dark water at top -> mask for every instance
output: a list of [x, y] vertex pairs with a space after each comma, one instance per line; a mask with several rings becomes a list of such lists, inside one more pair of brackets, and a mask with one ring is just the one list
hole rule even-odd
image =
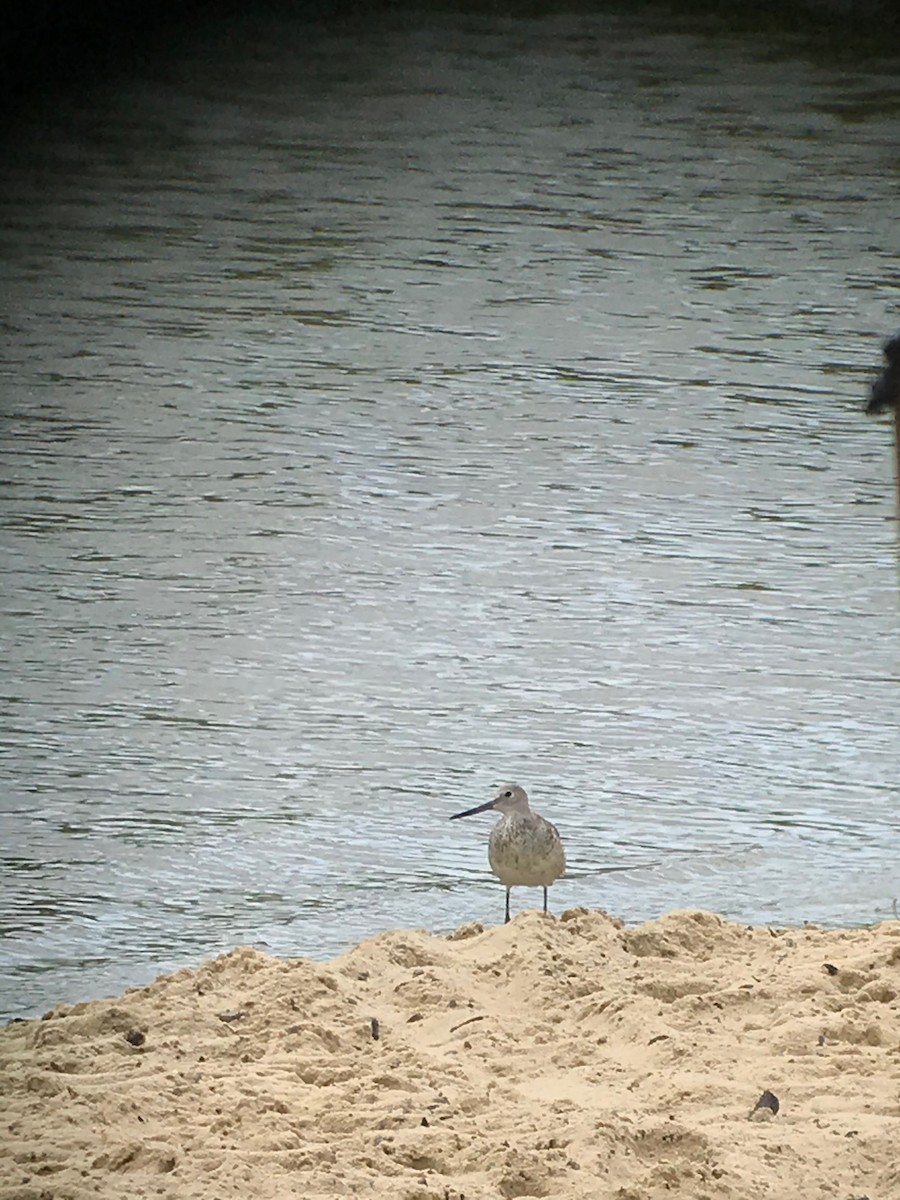
[[672, 31], [649, 17], [380, 16], [367, 25], [272, 21], [210, 27], [145, 72], [42, 107], [8, 150], [3, 191], [2, 614], [2, 1010], [19, 1013], [118, 988], [241, 942], [323, 957], [380, 928], [498, 920], [503, 892], [486, 870], [487, 816], [451, 826], [446, 817], [514, 778], [563, 830], [571, 873], [551, 891], [553, 906], [601, 905], [633, 921], [679, 906], [705, 906], [746, 921], [855, 923], [886, 917], [900, 891], [897, 540], [889, 427], [860, 413], [883, 336], [898, 324], [897, 60], [818, 66], [768, 42]]

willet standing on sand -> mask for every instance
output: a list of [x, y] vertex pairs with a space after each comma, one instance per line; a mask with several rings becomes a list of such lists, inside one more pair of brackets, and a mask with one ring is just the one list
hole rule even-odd
[[548, 887], [565, 873], [565, 856], [562, 842], [556, 827], [531, 809], [525, 790], [516, 784], [504, 784], [492, 799], [471, 809], [453, 815], [450, 819], [456, 819], [495, 809], [501, 814], [489, 837], [488, 856], [491, 869], [506, 888], [505, 922], [509, 922], [510, 890], [512, 886], [544, 887], [544, 914], [548, 913]]

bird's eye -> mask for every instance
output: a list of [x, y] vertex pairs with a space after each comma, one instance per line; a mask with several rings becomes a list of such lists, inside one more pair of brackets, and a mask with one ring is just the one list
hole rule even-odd
[[512, 794], [511, 790], [507, 790], [504, 794], [505, 799], [506, 798], [511, 798]]

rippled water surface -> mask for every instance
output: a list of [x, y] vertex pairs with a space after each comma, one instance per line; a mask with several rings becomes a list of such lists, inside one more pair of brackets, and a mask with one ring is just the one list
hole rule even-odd
[[144, 69], [39, 108], [6, 148], [0, 240], [4, 262], [2, 469], [4, 695], [0, 1008], [15, 1014], [118, 988], [245, 941], [282, 954], [328, 955], [380, 928], [499, 920], [504, 896], [485, 863], [489, 816], [447, 822], [506, 778], [518, 780], [566, 838], [571, 871], [550, 893], [553, 908], [599, 904], [632, 920], [691, 905], [750, 921], [855, 923], [887, 917], [900, 890], [897, 543], [890, 429], [860, 412], [882, 339], [897, 323], [897, 60], [830, 66], [764, 42], [670, 30], [643, 17], [380, 16], [373, 23], [212, 25]]

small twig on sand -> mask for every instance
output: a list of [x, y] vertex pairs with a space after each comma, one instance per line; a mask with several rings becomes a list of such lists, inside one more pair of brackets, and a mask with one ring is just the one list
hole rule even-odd
[[450, 1033], [454, 1032], [466, 1025], [485, 1019], [485, 1015], [472, 1017], [450, 1028]]

